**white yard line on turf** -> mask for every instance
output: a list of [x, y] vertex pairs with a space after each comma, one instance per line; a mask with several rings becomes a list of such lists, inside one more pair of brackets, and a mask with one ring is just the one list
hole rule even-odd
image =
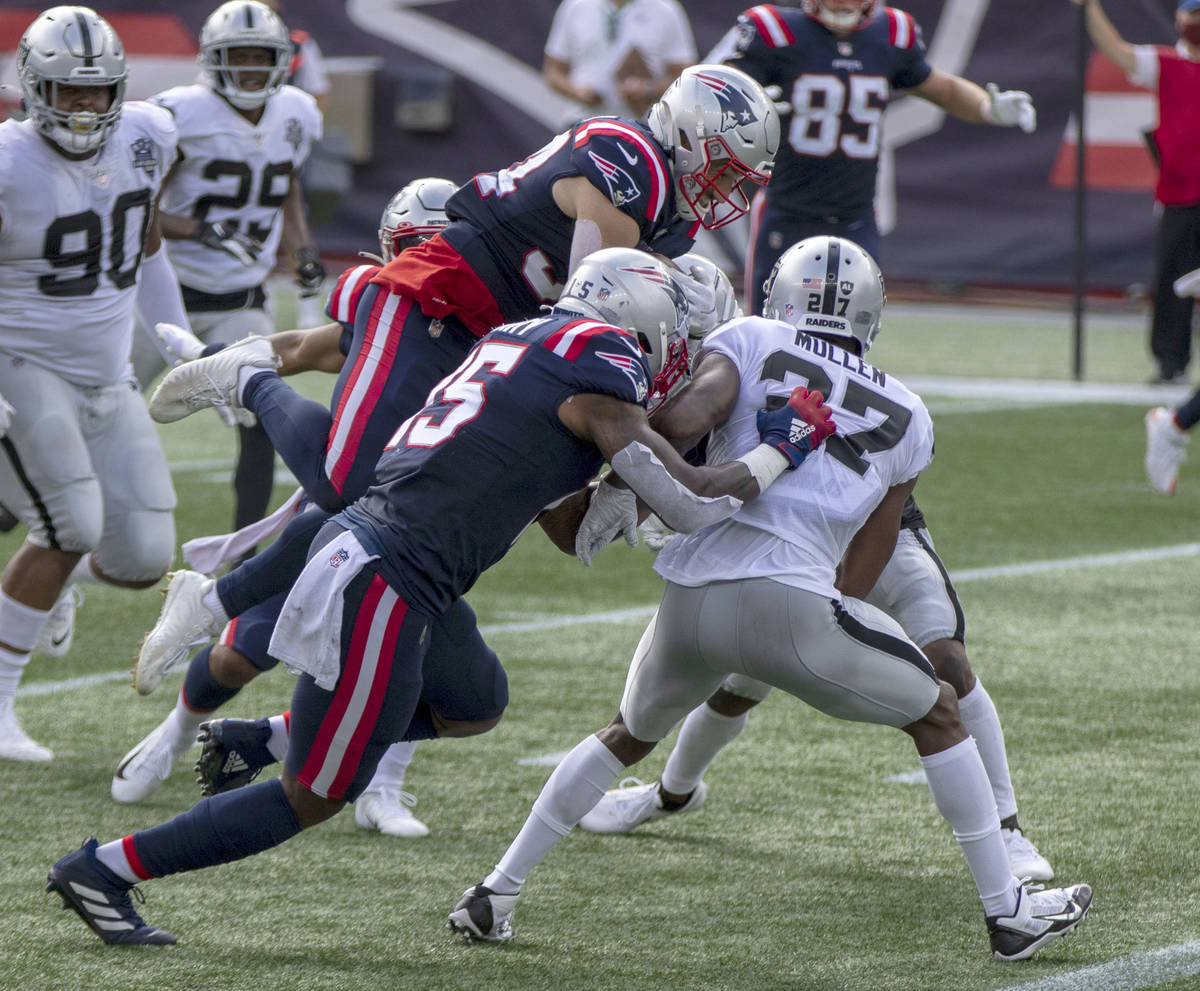
[[1200, 941], [1192, 941], [1137, 954], [1067, 973], [1046, 977], [1030, 982], [1008, 987], [1000, 991], [1094, 991], [1099, 988], [1108, 991], [1133, 991], [1151, 988], [1200, 974]]
[[[1016, 577], [1047, 572], [1119, 565], [1200, 555], [1200, 542], [1157, 548], [962, 570], [951, 573], [951, 579], [957, 583], [1006, 577]], [[650, 618], [657, 606], [648, 605], [612, 611], [538, 618], [530, 621], [482, 624], [479, 630], [485, 635], [533, 632], [590, 624], [638, 622]], [[31, 683], [18, 688], [17, 695], [24, 697], [39, 696], [78, 689], [130, 677], [128, 669], [49, 682]]]

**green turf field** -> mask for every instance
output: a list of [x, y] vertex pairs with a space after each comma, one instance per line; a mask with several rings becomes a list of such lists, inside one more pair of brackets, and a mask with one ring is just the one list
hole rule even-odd
[[[1197, 701], [1197, 553], [1089, 564], [1087, 557], [1174, 547], [1200, 541], [1200, 469], [1186, 464], [1175, 499], [1158, 498], [1143, 482], [1143, 403], [1029, 403], [1016, 387], [1012, 394], [977, 402], [928, 394], [937, 432], [937, 459], [916, 490], [946, 564], [960, 575], [972, 663], [1001, 711], [1023, 824], [1065, 882], [1091, 882], [1096, 905], [1084, 928], [1028, 963], [1003, 966], [990, 961], [980, 905], [962, 859], [924, 784], [886, 781], [919, 767], [910, 740], [895, 731], [835, 722], [777, 694], [755, 712], [747, 731], [709, 772], [709, 801], [701, 813], [649, 825], [631, 837], [568, 836], [532, 876], [518, 906], [511, 945], [468, 947], [452, 940], [443, 922], [463, 889], [484, 877], [520, 825], [550, 768], [528, 761], [565, 751], [615, 713], [626, 665], [658, 589], [647, 551], [614, 546], [586, 570], [531, 531], [469, 596], [510, 675], [511, 704], [501, 725], [486, 737], [422, 744], [407, 777], [432, 836], [405, 842], [359, 831], [349, 813], [251, 861], [145, 884], [144, 917], [181, 937], [171, 950], [108, 949], [42, 889], [48, 866], [91, 834], [106, 841], [166, 819], [199, 797], [184, 767], [146, 806], [119, 807], [108, 796], [117, 759], [167, 713], [179, 675], [148, 699], [136, 696], [123, 676], [158, 609], [160, 596], [88, 588], [72, 653], [62, 660], [33, 659], [16, 705], [26, 730], [57, 753], [51, 766], [0, 765], [0, 989], [294, 989], [627, 988], [819, 989], [1194, 988], [1200, 985], [1200, 891], [1196, 887]], [[874, 358], [905, 374], [1048, 379], [1068, 372], [1066, 317], [899, 312], [887, 324]], [[180, 539], [226, 528], [230, 434], [206, 413], [161, 429], [179, 491]], [[1148, 374], [1140, 317], [1097, 326], [1091, 347], [1097, 381], [1138, 383]], [[225, 712], [255, 717], [286, 708], [292, 678], [280, 671], [256, 681]], [[1070, 559], [1074, 565], [996, 578], [988, 568]], [[653, 781], [670, 740], [633, 772]], [[313, 378], [302, 388], [319, 397], [329, 382]], [[6, 559], [19, 539], [10, 534], [0, 545]], [[1134, 957], [1134, 978], [1113, 963]]]

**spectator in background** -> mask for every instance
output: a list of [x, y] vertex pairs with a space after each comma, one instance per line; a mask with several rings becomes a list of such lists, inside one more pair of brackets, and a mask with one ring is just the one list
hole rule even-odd
[[1179, 38], [1174, 47], [1130, 44], [1115, 29], [1097, 0], [1071, 0], [1077, 5], [1086, 7], [1087, 30], [1098, 49], [1124, 71], [1132, 83], [1156, 92], [1158, 124], [1152, 134], [1159, 161], [1159, 175], [1154, 196], [1158, 217], [1155, 247], [1155, 283], [1149, 347], [1158, 367], [1151, 384], [1183, 384], [1186, 370], [1191, 357], [1193, 296], [1176, 295], [1172, 283], [1200, 265], [1200, 118], [1196, 111], [1196, 98], [1200, 91], [1200, 0], [1180, 0], [1174, 21]]
[[684, 68], [697, 62], [697, 51], [687, 15], [678, 0], [563, 0], [556, 12], [545, 48], [543, 75], [551, 88], [589, 107], [589, 115], [607, 114], [641, 119]]
[[746, 271], [746, 310], [761, 311], [763, 282], [784, 250], [798, 241], [823, 233], [854, 240], [877, 260], [881, 245], [873, 209], [883, 115], [895, 88], [909, 91], [967, 122], [1019, 127], [1028, 134], [1036, 127], [1036, 115], [1029, 93], [983, 88], [959, 76], [937, 70], [928, 63], [919, 27], [909, 13], [868, 0], [804, 0], [799, 10], [762, 5], [746, 10], [706, 60], [737, 66], [765, 86], [778, 86], [788, 107], [783, 120], [784, 136], [770, 183], [753, 208]]

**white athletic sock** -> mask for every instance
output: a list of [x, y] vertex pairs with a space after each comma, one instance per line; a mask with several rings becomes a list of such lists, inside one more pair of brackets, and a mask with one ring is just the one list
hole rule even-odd
[[418, 741], [406, 741], [392, 744], [385, 752], [365, 792], [381, 793], [386, 792], [398, 792], [402, 790], [406, 771], [412, 759]]
[[270, 717], [269, 722], [271, 730], [271, 736], [267, 744], [267, 748], [270, 754], [278, 760], [283, 760], [286, 756], [290, 735], [290, 712], [281, 715]]
[[1002, 838], [994, 800], [984, 767], [973, 738], [969, 738], [943, 751], [920, 758], [935, 805], [949, 824], [966, 860], [984, 906], [985, 915], [1009, 915], [1015, 906], [1016, 882], [1011, 872], [1007, 851]]
[[63, 589], [72, 584], [95, 584], [100, 585], [107, 584], [94, 571], [92, 565], [92, 553], [88, 552], [82, 557], [68, 577]]
[[748, 712], [733, 717], [720, 714], [704, 703], [692, 710], [685, 719], [677, 740], [664, 768], [661, 779], [661, 789], [676, 795], [688, 795], [698, 787], [705, 772], [720, 751], [738, 736], [748, 722]]
[[[23, 667], [34, 648], [50, 615], [51, 609], [39, 610], [14, 599], [0, 590], [0, 642], [10, 648], [13, 657], [25, 656], [26, 660], [19, 662], [19, 666]], [[17, 665], [17, 660], [9, 662]]]
[[176, 704], [169, 718], [173, 721], [176, 741], [174, 749], [178, 750], [185, 749], [195, 742], [199, 726], [211, 716], [212, 712], [197, 712], [186, 705], [184, 694], [181, 687]]
[[216, 590], [216, 582], [214, 581], [201, 595], [202, 604], [213, 614], [222, 625], [229, 623], [229, 618]]
[[526, 879], [528, 874], [601, 798], [625, 767], [593, 733], [574, 747], [552, 773], [535, 802], [527, 820], [490, 875], [482, 882], [489, 888], [502, 894], [515, 894]]
[[131, 867], [124, 848], [124, 841], [121, 839], [100, 845], [96, 851], [96, 856], [100, 863], [131, 884], [137, 883], [143, 879], [136, 874]]
[[1017, 809], [1007, 758], [1003, 732], [995, 705], [977, 677], [975, 687], [958, 701], [960, 716], [965, 729], [974, 738], [991, 785], [1000, 820], [1016, 815]]
[[15, 693], [21, 678], [23, 671], [31, 656], [30, 652], [20, 653], [0, 647], [0, 701], [9, 700], [15, 697]]

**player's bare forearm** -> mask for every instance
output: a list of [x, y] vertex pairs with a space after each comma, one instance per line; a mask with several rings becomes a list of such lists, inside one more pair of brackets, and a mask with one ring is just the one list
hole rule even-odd
[[987, 92], [980, 86], [962, 77], [935, 69], [925, 81], [912, 89], [912, 93], [940, 107], [953, 116], [970, 123], [987, 123], [982, 110], [987, 101]]
[[285, 376], [313, 370], [337, 374], [343, 366], [345, 358], [338, 347], [343, 329], [339, 323], [330, 323], [316, 328], [282, 331], [269, 337], [272, 347], [281, 359], [282, 364], [278, 370], [279, 374]]
[[904, 505], [914, 489], [917, 478], [890, 488], [884, 498], [853, 537], [840, 565], [837, 587], [843, 594], [854, 598], [863, 599], [869, 594], [895, 550]]
[[717, 425], [728, 418], [736, 403], [740, 381], [736, 368], [730, 360], [722, 355], [712, 351], [700, 353], [691, 381], [687, 386], [651, 414], [649, 421], [654, 430], [669, 441], [678, 452], [685, 453], [690, 450]]
[[539, 525], [553, 544], [567, 555], [575, 556], [575, 537], [588, 505], [590, 488], [584, 488], [569, 496], [552, 508], [543, 511], [536, 519]]
[[288, 257], [292, 259], [298, 249], [313, 244], [313, 239], [308, 224], [302, 189], [297, 177], [293, 176], [290, 188], [283, 205], [283, 220], [281, 237], [282, 247]]

